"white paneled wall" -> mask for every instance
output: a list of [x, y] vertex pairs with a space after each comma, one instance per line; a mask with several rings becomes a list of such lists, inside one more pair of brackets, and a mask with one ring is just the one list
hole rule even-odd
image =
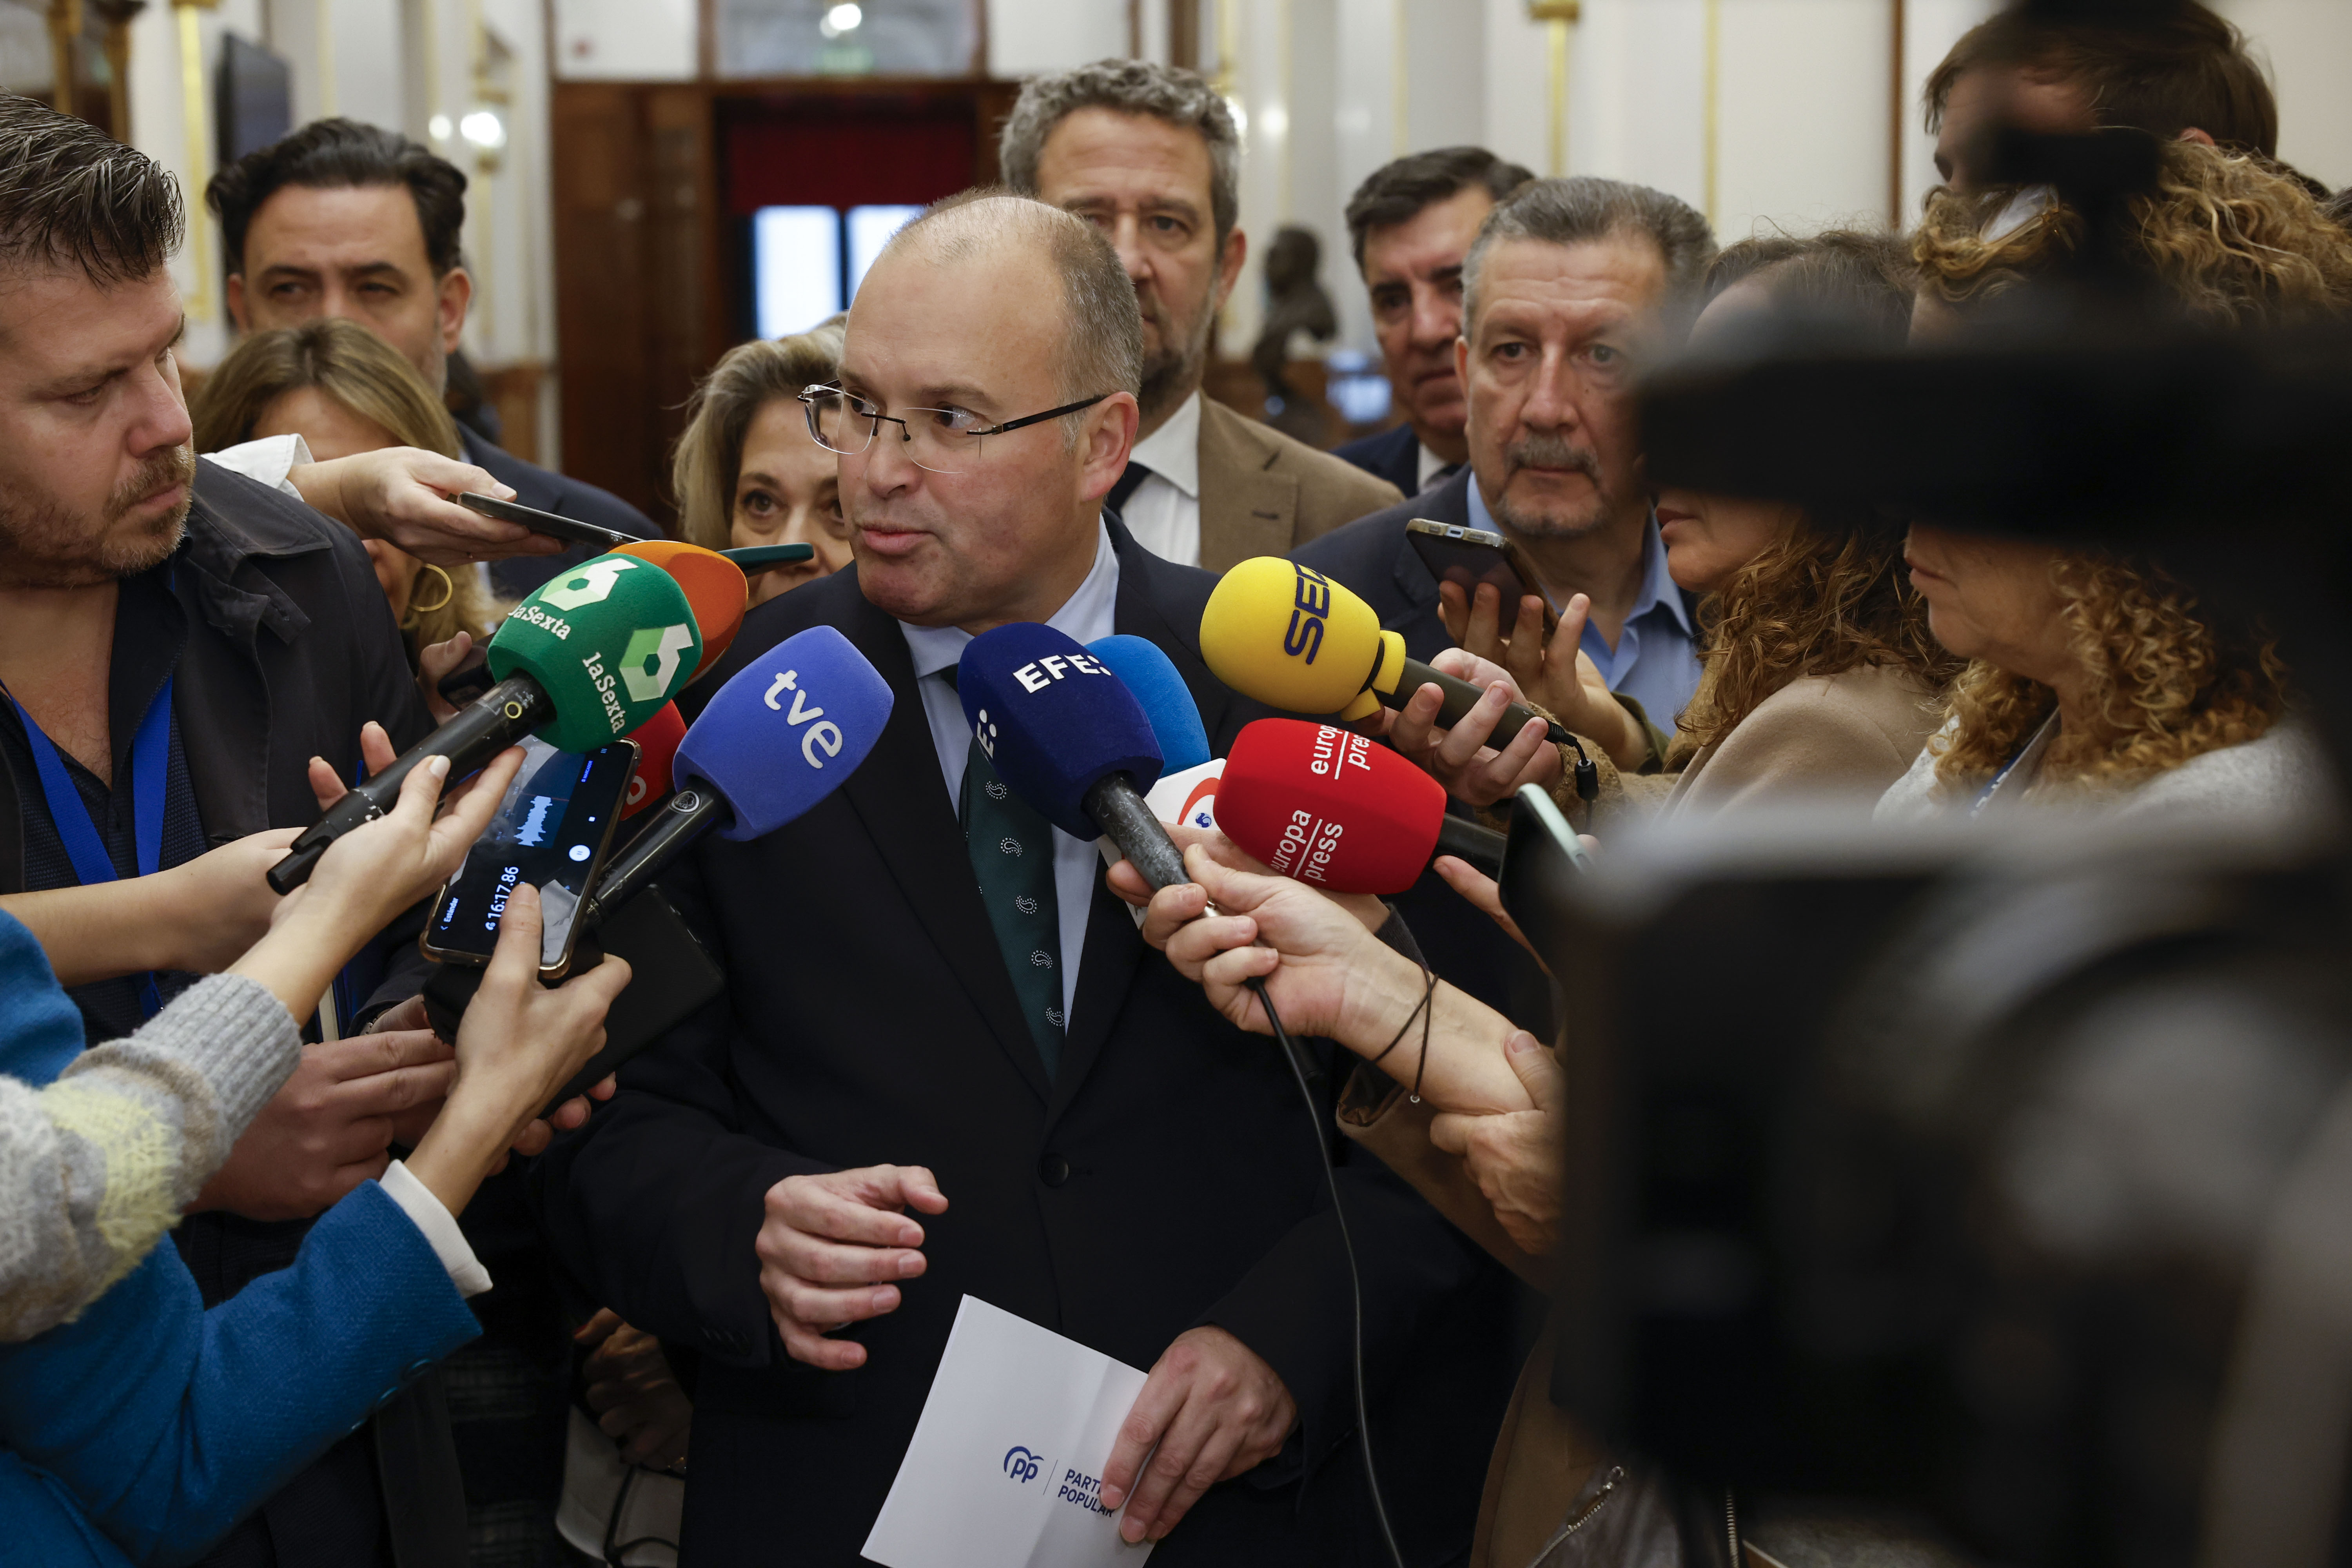
[[2352, 183], [2352, 0], [2218, 0], [2217, 8], [2245, 30], [2270, 68], [2279, 93], [2281, 115], [2280, 156], [2335, 189]]
[[[551, 241], [547, 128], [548, 26], [541, 0], [224, 0], [217, 9], [194, 11], [205, 82], [209, 84], [226, 33], [266, 46], [289, 61], [296, 123], [334, 113], [394, 128], [425, 142], [466, 170], [471, 182], [464, 246], [476, 279], [476, 303], [467, 326], [467, 350], [485, 366], [553, 357]], [[229, 342], [220, 281], [224, 263], [217, 225], [202, 209], [201, 178], [214, 170], [212, 106], [207, 86], [201, 120], [206, 137], [203, 156], [192, 156], [177, 9], [152, 4], [132, 23], [131, 140], [181, 176], [197, 229], [173, 266], [191, 313], [184, 358], [199, 366], [215, 363]], [[479, 149], [459, 131], [467, 115], [484, 110], [499, 117], [506, 144]], [[692, 0], [675, 0], [686, 16]]]
[[[1852, 223], [1877, 228], [1888, 222], [1892, 100], [1893, 9], [1883, 0], [1731, 0], [1719, 7], [1717, 22], [1717, 90], [1713, 222], [1724, 243], [1778, 226], [1801, 232]], [[1810, 100], [1837, 103], [1837, 114], [1800, 112]]]
[[[1347, 346], [1370, 349], [1370, 319], [1347, 252], [1342, 210], [1364, 176], [1403, 150], [1477, 142], [1546, 174], [1565, 169], [1654, 184], [1707, 211], [1727, 241], [1777, 224], [1801, 232], [1833, 222], [1876, 222], [1914, 214], [1935, 176], [1918, 106], [1924, 78], [1958, 36], [1994, 10], [1996, 0], [1588, 0], [1568, 35], [1564, 136], [1556, 138], [1552, 29], [1528, 17], [1527, 0], [986, 0], [991, 72], [1015, 78], [1128, 53], [1135, 29], [1146, 58], [1166, 58], [1171, 5], [1199, 5], [1212, 69], [1228, 43], [1234, 58], [1221, 78], [1248, 121], [1242, 219], [1256, 253], [1286, 220], [1317, 232]], [[473, 346], [487, 363], [549, 355], [546, 76], [678, 80], [697, 71], [696, 0], [226, 0], [198, 18], [208, 66], [225, 29], [264, 39], [294, 63], [297, 116], [339, 112], [427, 135], [436, 113], [459, 121], [472, 102], [477, 22], [500, 38], [510, 58], [509, 140], [467, 237], [486, 295]], [[2332, 185], [2352, 180], [2352, 0], [2216, 0], [2250, 35], [2279, 81], [2283, 156]], [[169, 5], [152, 5], [133, 26], [133, 139], [177, 169], [186, 164], [175, 18]], [[1255, 258], [1225, 321], [1224, 348], [1244, 349], [1262, 312]], [[199, 315], [191, 345], [200, 361], [218, 353], [218, 326]], [[464, 163], [474, 155], [459, 140], [440, 146]]]

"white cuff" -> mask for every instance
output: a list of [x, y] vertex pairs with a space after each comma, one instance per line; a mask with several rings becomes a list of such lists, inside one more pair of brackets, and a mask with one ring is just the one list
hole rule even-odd
[[393, 1160], [378, 1183], [385, 1193], [406, 1214], [430, 1245], [462, 1298], [472, 1298], [492, 1289], [492, 1280], [469, 1247], [459, 1226], [444, 1205], [399, 1160]]
[[304, 437], [297, 432], [237, 444], [216, 452], [205, 454], [206, 459], [300, 500], [299, 493], [288, 479], [291, 468], [314, 461]]

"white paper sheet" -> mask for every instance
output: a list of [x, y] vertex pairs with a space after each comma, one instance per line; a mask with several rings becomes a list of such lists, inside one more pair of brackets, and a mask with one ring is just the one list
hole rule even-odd
[[1118, 1537], [1118, 1517], [1098, 1504], [1099, 1471], [1148, 1374], [967, 1295], [962, 1300], [922, 1414], [887, 1500], [862, 1550], [865, 1558], [893, 1568], [1140, 1568], [1150, 1544], [1128, 1545]]

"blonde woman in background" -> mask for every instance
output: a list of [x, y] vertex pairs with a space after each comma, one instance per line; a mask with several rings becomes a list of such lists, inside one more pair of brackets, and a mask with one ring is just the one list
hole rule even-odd
[[[243, 338], [206, 379], [191, 405], [196, 450], [205, 454], [270, 437], [300, 435], [314, 459], [323, 461], [392, 447], [415, 447], [463, 460], [463, 450], [452, 418], [404, 358], [368, 330], [339, 318], [323, 318], [298, 327], [255, 333]], [[432, 684], [466, 658], [475, 640], [487, 636], [501, 612], [476, 571], [428, 564], [379, 539], [362, 540], [404, 635], [410, 661], [437, 717], [448, 716]]]
[[805, 333], [743, 343], [725, 354], [698, 388], [674, 458], [673, 482], [685, 541], [713, 549], [801, 542], [814, 547], [813, 560], [756, 575], [751, 586], [753, 605], [846, 566], [851, 559], [850, 534], [840, 507], [836, 458], [812, 438], [797, 395], [805, 387], [836, 379], [846, 319], [837, 315]]

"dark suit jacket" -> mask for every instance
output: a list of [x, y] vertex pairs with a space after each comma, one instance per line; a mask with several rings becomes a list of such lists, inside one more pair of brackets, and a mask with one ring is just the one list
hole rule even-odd
[[[1475, 476], [1466, 466], [1450, 479], [1403, 503], [1362, 518], [1294, 552], [1292, 557], [1344, 584], [1372, 605], [1383, 628], [1401, 633], [1409, 657], [1424, 662], [1454, 645], [1438, 613], [1437, 582], [1405, 539], [1404, 523], [1417, 517], [1464, 527], [1471, 522], [1466, 494]], [[1549, 1037], [1549, 987], [1539, 967], [1432, 871], [1396, 900], [1434, 971], [1543, 1037]], [[1457, 802], [1455, 815], [1470, 815]]]
[[[664, 537], [664, 531], [626, 501], [604, 489], [529, 463], [490, 442], [470, 428], [460, 425], [459, 431], [466, 460], [484, 468], [518, 492], [514, 500], [527, 507], [646, 538]], [[516, 557], [492, 563], [493, 586], [503, 598], [520, 598], [551, 579], [561, 571], [602, 552], [597, 548], [580, 546], [559, 556]]]
[[[358, 537], [290, 497], [208, 461], [198, 462], [186, 531], [171, 581], [190, 630], [173, 676], [173, 702], [205, 841], [212, 847], [269, 827], [307, 826], [319, 813], [306, 777], [308, 758], [323, 755], [346, 779], [357, 775], [361, 725], [375, 718], [404, 750], [434, 727], [408, 669], [400, 634]], [[388, 1405], [370, 1425], [304, 1469], [206, 1554], [208, 1564], [372, 1563], [388, 1534], [399, 1568], [426, 1568], [465, 1550], [463, 1500], [438, 1381], [428, 1379]], [[173, 1235], [209, 1307], [292, 1261], [311, 1221], [263, 1222], [215, 1211], [187, 1217]], [[24, 886], [19, 792], [40, 787], [0, 767], [0, 892]], [[414, 942], [424, 920], [421, 908], [382, 940], [394, 986], [415, 992], [425, 966]]]
[[1419, 439], [1410, 424], [1402, 424], [1332, 449], [1331, 455], [1343, 459], [1395, 486], [1405, 498], [1412, 498], [1419, 489]]
[[[1271, 1043], [1231, 1026], [1139, 937], [1126, 910], [1097, 882], [1059, 1079], [1047, 1081], [980, 903], [898, 625], [861, 595], [853, 568], [754, 609], [710, 688], [781, 638], [820, 623], [840, 628], [890, 681], [897, 701], [877, 749], [836, 794], [783, 829], [747, 844], [705, 839], [671, 888], [730, 975], [730, 995], [625, 1068], [619, 1095], [541, 1163], [541, 1205], [558, 1255], [630, 1323], [703, 1350], [685, 1527], [689, 1565], [853, 1563], [913, 1431], [961, 1296], [967, 1292], [1145, 1369], [1188, 1327], [1220, 1324], [1270, 1363], [1297, 1398], [1303, 1425], [1283, 1455], [1209, 1493], [1160, 1549], [1170, 1564], [1372, 1563], [1353, 1427], [1347, 1277], [1316, 1153], [1334, 1142], [1328, 1094], [1309, 1112]], [[1416, 1563], [1440, 1563], [1464, 1549], [1510, 1373], [1507, 1297], [1484, 1257], [1382, 1166], [1341, 1146], [1341, 1185], [1364, 1271], [1366, 1357], [1389, 1500]], [[789, 1360], [772, 1324], [753, 1249], [767, 1191], [783, 1177], [881, 1163], [921, 1163], [935, 1173], [952, 1206], [925, 1224], [928, 1267], [895, 1311], [851, 1331], [871, 1352], [859, 1371], [824, 1373]], [[1149, 555], [1112, 522], [1121, 569], [1115, 624], [1165, 648], [1185, 678], [1218, 750], [1258, 710], [1209, 676], [1192, 635], [1214, 579]]]

